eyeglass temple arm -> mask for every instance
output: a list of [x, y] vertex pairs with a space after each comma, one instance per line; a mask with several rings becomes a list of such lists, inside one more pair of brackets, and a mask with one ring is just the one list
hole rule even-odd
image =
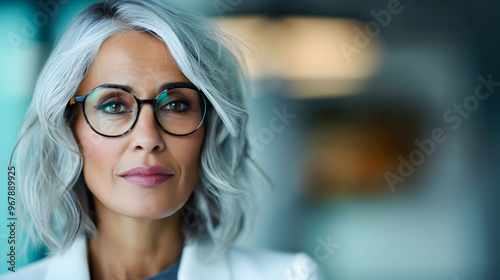
[[69, 106], [70, 106], [78, 102], [79, 103], [83, 102], [83, 101], [85, 98], [85, 96], [73, 96], [69, 101]]

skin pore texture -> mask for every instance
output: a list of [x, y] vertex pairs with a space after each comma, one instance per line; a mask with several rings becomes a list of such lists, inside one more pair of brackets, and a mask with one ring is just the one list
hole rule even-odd
[[[143, 104], [136, 124], [130, 132], [122, 136], [112, 138], [99, 135], [93, 131], [86, 122], [80, 104], [77, 118], [72, 129], [81, 149], [83, 158], [83, 172], [86, 183], [93, 195], [97, 219], [97, 235], [88, 242], [88, 255], [90, 274], [92, 280], [111, 279], [139, 279], [153, 276], [180, 259], [184, 240], [182, 229], [180, 210], [191, 194], [197, 181], [200, 168], [200, 157], [205, 131], [204, 124], [190, 136], [174, 136], [164, 132], [154, 119], [153, 110], [150, 104]], [[103, 84], [123, 85], [131, 88], [134, 95], [140, 99], [153, 99], [160, 93], [163, 83], [190, 82], [178, 68], [165, 45], [158, 39], [147, 32], [125, 31], [107, 38], [102, 45], [86, 76], [81, 82], [77, 95], [81, 96]], [[176, 174], [164, 184], [153, 187], [144, 187], [130, 183], [118, 175], [140, 166], [160, 166]]]

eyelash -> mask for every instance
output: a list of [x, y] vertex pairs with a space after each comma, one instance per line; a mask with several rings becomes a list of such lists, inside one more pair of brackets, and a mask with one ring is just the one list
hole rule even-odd
[[118, 104], [124, 106], [125, 106], [122, 102], [118, 101], [110, 101], [108, 102], [104, 101], [104, 102], [97, 106], [95, 106], [96, 109], [106, 114], [114, 114], [112, 115], [123, 114], [127, 112], [127, 111], [118, 112], [114, 113], [112, 113], [105, 111], [105, 108], [114, 104]]
[[178, 102], [185, 104], [185, 105], [187, 108], [187, 109], [191, 108], [191, 103], [190, 101], [183, 98], [179, 98], [176, 100], [171, 101], [166, 104], [165, 105], [165, 106], [171, 104], [169, 103]]

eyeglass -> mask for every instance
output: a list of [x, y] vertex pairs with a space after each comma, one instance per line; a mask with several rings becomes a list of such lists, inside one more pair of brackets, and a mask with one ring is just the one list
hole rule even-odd
[[202, 92], [198, 91], [194, 86], [186, 83], [176, 83], [170, 85], [153, 99], [139, 99], [134, 96], [128, 88], [114, 85], [107, 85], [99, 86], [83, 96], [75, 96], [70, 99], [69, 104], [70, 106], [76, 103], [81, 103], [84, 115], [86, 121], [93, 131], [100, 135], [108, 137], [118, 137], [127, 133], [133, 128], [137, 121], [140, 111], [141, 105], [145, 103], [152, 105], [155, 120], [164, 131], [172, 135], [179, 136], [185, 136], [194, 133], [203, 123], [206, 113], [207, 107], [206, 100]]

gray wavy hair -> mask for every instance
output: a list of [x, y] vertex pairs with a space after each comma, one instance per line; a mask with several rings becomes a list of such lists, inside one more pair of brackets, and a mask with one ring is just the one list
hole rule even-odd
[[240, 234], [245, 224], [252, 221], [256, 198], [260, 193], [260, 186], [272, 184], [250, 156], [246, 130], [248, 118], [244, 98], [247, 86], [237, 39], [227, 33], [207, 18], [158, 1], [122, 0], [113, 0], [90, 5], [73, 20], [53, 51], [40, 74], [35, 87], [33, 99], [26, 114], [21, 131], [21, 136], [14, 151], [20, 180], [19, 193], [23, 220], [35, 241], [42, 242], [51, 250], [66, 250], [78, 236], [92, 236], [96, 234], [96, 225], [90, 193], [82, 177], [82, 157], [71, 129], [71, 122], [75, 115], [68, 114], [67, 102], [75, 93], [104, 40], [115, 33], [125, 30], [133, 30], [151, 33], [166, 45], [179, 68], [190, 81], [204, 93], [210, 104], [210, 109], [206, 121], [206, 134], [202, 150], [199, 180], [190, 198], [181, 210], [183, 215], [183, 229], [187, 240], [198, 240], [209, 236], [221, 251], [225, 250]]

